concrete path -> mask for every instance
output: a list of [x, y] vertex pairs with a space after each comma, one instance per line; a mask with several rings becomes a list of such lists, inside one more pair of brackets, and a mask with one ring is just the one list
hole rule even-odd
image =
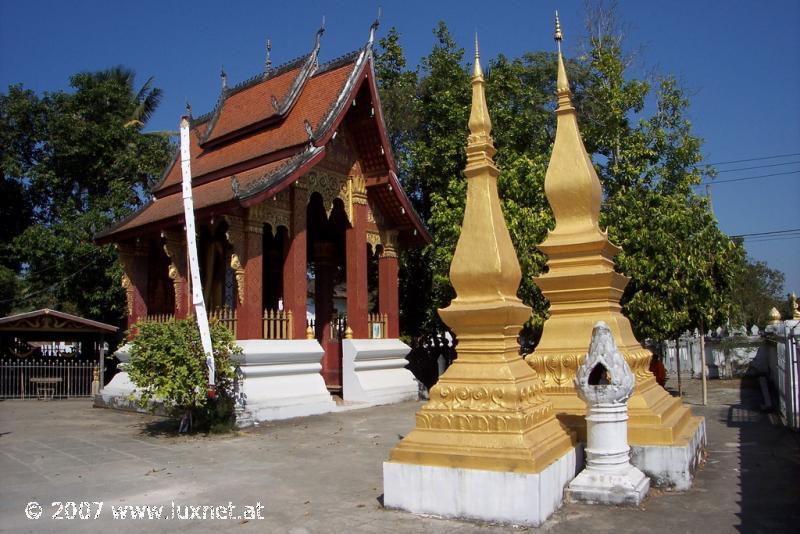
[[[411, 429], [420, 402], [331, 414], [261, 426], [232, 436], [178, 437], [158, 431], [164, 425], [155, 417], [92, 408], [89, 401], [0, 401], [0, 530], [10, 532], [121, 532], [182, 532], [189, 528], [194, 532], [274, 532], [278, 533], [367, 532], [503, 532], [528, 530], [423, 517], [383, 509], [378, 501], [382, 493], [381, 465], [393, 445]], [[771, 424], [769, 416], [758, 411], [760, 396], [756, 382], [712, 381], [708, 407], [692, 406], [695, 412], [708, 418], [709, 459], [697, 476], [693, 490], [682, 494], [653, 491], [640, 508], [615, 508], [568, 505], [560, 509], [539, 531], [572, 533], [599, 532], [703, 532], [796, 532], [800, 521], [800, 435]], [[237, 516], [260, 502], [264, 519], [171, 519], [173, 501], [179, 517], [193, 512], [185, 506], [236, 506], [232, 513]], [[161, 505], [166, 519], [114, 519], [112, 506]], [[85, 502], [82, 512], [91, 519], [75, 518], [70, 504], [62, 510], [52, 502]], [[698, 405], [699, 382], [690, 381], [686, 402]], [[27, 519], [25, 511], [31, 501], [42, 507], [39, 519]], [[38, 509], [34, 503], [27, 511], [35, 517]]]

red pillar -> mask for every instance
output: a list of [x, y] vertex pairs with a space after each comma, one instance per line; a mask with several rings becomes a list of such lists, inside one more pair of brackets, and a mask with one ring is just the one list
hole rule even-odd
[[283, 280], [284, 310], [292, 312], [293, 320], [293, 330], [290, 336], [294, 339], [306, 339], [306, 319], [307, 283], [307, 237], [306, 214], [307, 191], [295, 185], [292, 189], [292, 219], [288, 246], [283, 267]]
[[395, 245], [397, 231], [388, 231], [388, 236], [381, 255], [378, 260], [379, 294], [379, 313], [387, 315], [387, 338], [399, 338], [399, 266]]
[[[244, 224], [244, 258], [239, 257], [239, 263], [241, 267], [234, 265], [233, 258], [231, 265], [236, 272], [237, 284], [237, 339], [261, 339], [263, 335], [263, 293], [262, 289], [263, 263], [263, 225], [255, 220]], [[234, 254], [237, 254], [237, 248], [234, 244]], [[231, 226], [231, 232], [236, 231]]]
[[347, 296], [347, 320], [355, 339], [368, 339], [368, 288], [367, 265], [367, 245], [366, 236], [367, 216], [366, 193], [361, 199], [354, 193], [352, 220], [352, 227], [346, 229], [346, 264]]
[[341, 386], [341, 357], [338, 338], [331, 339], [331, 324], [330, 320], [334, 310], [333, 301], [333, 282], [335, 267], [335, 247], [332, 243], [320, 242], [314, 244], [313, 251], [314, 255], [315, 277], [315, 336], [319, 341], [325, 351], [322, 361], [322, 374], [327, 386]]
[[145, 298], [148, 280], [148, 265], [147, 261], [148, 249], [145, 241], [134, 244], [118, 244], [119, 257], [123, 268], [122, 285], [126, 292], [128, 340], [134, 339], [136, 333], [135, 324], [147, 315], [147, 303]]

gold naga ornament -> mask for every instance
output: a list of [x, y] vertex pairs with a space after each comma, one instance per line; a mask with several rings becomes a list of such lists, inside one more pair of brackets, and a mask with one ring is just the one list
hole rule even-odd
[[502, 212], [497, 190], [498, 170], [493, 161], [494, 149], [476, 38], [476, 50], [465, 174], [467, 178], [467, 199], [461, 233], [450, 268], [450, 277], [457, 296], [447, 308], [439, 310], [441, 318], [453, 331], [458, 339], [457, 358], [431, 390], [429, 402], [416, 414], [416, 427], [390, 453], [389, 462], [522, 473], [538, 473], [570, 450], [574, 439], [555, 418], [551, 403], [544, 395], [541, 381], [520, 356], [517, 337], [523, 323], [530, 317], [531, 310], [516, 297], [521, 277], [521, 271]]
[[600, 182], [582, 140], [560, 46], [562, 35], [557, 14], [555, 38], [558, 45], [557, 98], [557, 132], [545, 179], [545, 192], [557, 224], [538, 248], [548, 256], [548, 272], [536, 278], [535, 282], [550, 303], [549, 316], [544, 325], [541, 340], [527, 361], [539, 376], [559, 418], [585, 440], [586, 403], [577, 396], [574, 381], [591, 339], [593, 324], [602, 320], [609, 326], [617, 345], [636, 377], [636, 389], [628, 404], [629, 411], [628, 438], [631, 445], [674, 445], [688, 440], [694, 433], [703, 418], [693, 416], [688, 408], [658, 385], [648, 367], [652, 354], [639, 343], [633, 334], [629, 320], [622, 314], [620, 300], [629, 278], [615, 271], [614, 257], [621, 249], [609, 241], [607, 234], [599, 226], [602, 191]]

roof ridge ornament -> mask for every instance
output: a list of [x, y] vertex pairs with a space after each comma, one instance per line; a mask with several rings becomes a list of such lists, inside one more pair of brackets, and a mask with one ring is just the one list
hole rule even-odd
[[268, 75], [271, 73], [272, 69], [271, 51], [272, 47], [270, 38], [267, 38], [266, 43], [266, 57], [265, 61], [264, 72]]
[[369, 36], [367, 44], [367, 48], [371, 48], [374, 42], [375, 33], [380, 24], [380, 20], [382, 13], [382, 9], [379, 5], [377, 16], [371, 25], [369, 31]]
[[227, 75], [224, 69], [224, 65], [222, 65], [220, 71], [220, 75], [222, 87], [223, 92], [227, 90], [228, 86], [228, 80]]

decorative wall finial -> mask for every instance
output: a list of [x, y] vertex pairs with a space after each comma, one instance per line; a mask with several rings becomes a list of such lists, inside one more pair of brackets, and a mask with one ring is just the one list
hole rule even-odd
[[267, 38], [266, 43], [266, 50], [265, 69], [264, 67], [265, 73], [269, 74], [272, 69], [271, 52], [271, 39]]
[[186, 114], [189, 119], [191, 119], [192, 115], [192, 107], [188, 99], [187, 98], [185, 105]]
[[224, 65], [221, 66], [220, 74], [221, 82], [223, 91], [227, 89], [228, 85], [227, 75], [224, 69]]

